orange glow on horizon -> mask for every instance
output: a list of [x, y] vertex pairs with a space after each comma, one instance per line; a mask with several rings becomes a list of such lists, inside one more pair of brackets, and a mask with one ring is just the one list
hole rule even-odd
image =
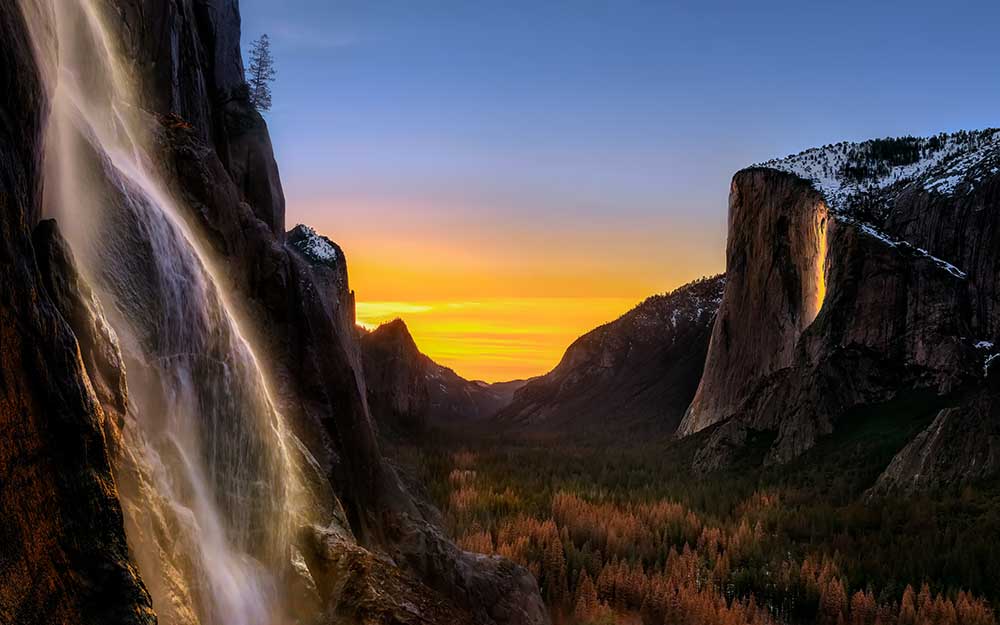
[[722, 270], [726, 222], [723, 214], [717, 220], [658, 217], [642, 221], [622, 219], [613, 214], [551, 217], [541, 210], [529, 219], [498, 208], [446, 209], [413, 200], [383, 202], [327, 197], [291, 201], [288, 223], [306, 223], [342, 246], [347, 260], [350, 285], [357, 295], [359, 323], [372, 327], [397, 317], [404, 319], [422, 352], [466, 378], [497, 382], [544, 374], [557, 365], [567, 347], [581, 335], [620, 316], [647, 297]]
[[627, 298], [493, 298], [474, 301], [394, 302], [357, 302], [358, 324], [370, 329], [398, 317], [405, 321], [420, 350], [440, 364], [451, 368], [467, 379], [497, 382], [530, 377], [546, 373], [558, 363], [567, 347], [582, 334], [627, 312], [638, 300]]

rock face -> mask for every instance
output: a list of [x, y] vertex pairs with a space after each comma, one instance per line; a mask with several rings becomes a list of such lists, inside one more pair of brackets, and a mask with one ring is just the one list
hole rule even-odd
[[360, 337], [370, 407], [383, 433], [389, 434], [421, 431], [432, 425], [464, 424], [487, 419], [509, 403], [517, 389], [524, 385], [523, 380], [494, 384], [466, 380], [450, 369], [439, 365], [420, 352], [402, 319], [397, 319], [382, 325], [370, 332], [362, 332]]
[[427, 428], [430, 405], [430, 396], [427, 381], [427, 369], [430, 363], [429, 359], [420, 353], [404, 322], [398, 319], [380, 326], [373, 332], [362, 334], [360, 339], [362, 347], [365, 375], [368, 391], [368, 402], [376, 421], [383, 432], [389, 431], [402, 432], [423, 430]]
[[996, 333], [997, 223], [1000, 219], [1000, 132], [986, 131], [919, 139], [908, 138], [829, 146], [739, 172], [734, 178], [730, 198], [730, 229], [727, 250], [727, 285], [698, 392], [679, 429], [685, 435], [720, 423], [695, 461], [701, 470], [723, 466], [751, 429], [778, 434], [767, 460], [780, 463], [799, 455], [836, 427], [838, 418], [851, 408], [874, 404], [920, 390], [958, 399], [892, 463], [879, 489], [931, 487], [995, 473], [988, 438], [994, 429], [992, 393], [985, 389], [984, 360], [991, 356]]
[[518, 428], [541, 429], [576, 432], [592, 429], [603, 431], [625, 429], [671, 433], [675, 430], [696, 389], [708, 347], [709, 338], [727, 281], [722, 275], [684, 285], [668, 294], [651, 297], [617, 320], [599, 327], [576, 340], [567, 350], [558, 366], [552, 372], [531, 381], [515, 393], [512, 403], [497, 415], [500, 421]]
[[825, 266], [828, 211], [821, 197], [805, 182], [790, 176], [772, 175], [763, 170], [738, 173], [731, 186], [727, 259], [728, 284], [712, 334], [710, 357], [692, 404], [679, 429], [680, 434], [690, 434], [731, 415], [759, 379], [792, 363], [795, 346], [804, 329], [814, 320], [825, 295]]
[[[346, 259], [338, 246], [303, 225], [284, 233], [284, 202], [265, 122], [248, 103], [240, 59], [239, 10], [234, 0], [172, 0], [151, 9], [132, 0], [115, 0], [120, 20], [113, 26], [127, 54], [147, 83], [148, 105], [158, 121], [154, 133], [166, 175], [192, 229], [201, 236], [224, 289], [231, 291], [242, 318], [242, 330], [253, 339], [259, 361], [271, 384], [271, 394], [300, 444], [307, 469], [306, 482], [314, 501], [320, 502], [319, 523], [338, 527], [345, 538], [328, 544], [326, 555], [305, 564], [313, 580], [330, 575], [321, 568], [340, 561], [329, 550], [340, 550], [345, 558], [359, 549], [410, 581], [397, 588], [415, 595], [391, 596], [392, 601], [420, 604], [418, 595], [429, 588], [458, 613], [469, 613], [476, 623], [540, 623], [548, 621], [532, 577], [520, 567], [501, 570], [459, 550], [424, 518], [426, 508], [414, 500], [382, 455], [369, 410], [360, 346], [355, 333], [354, 295], [349, 286]], [[376, 600], [353, 593], [327, 593], [326, 614], [349, 614], [365, 623], [381, 613]]]
[[3, 512], [0, 549], [0, 623], [106, 623], [155, 624], [148, 595], [129, 558], [114, 472], [116, 420], [125, 398], [123, 385], [106, 366], [114, 357], [113, 341], [106, 344], [99, 319], [91, 316], [94, 304], [51, 224], [41, 225], [32, 242], [32, 229], [40, 217], [42, 136], [48, 103], [20, 7], [14, 0], [0, 0], [0, 124], [0, 303], [0, 431], [0, 508]]
[[279, 239], [283, 236], [285, 202], [266, 124], [248, 103], [240, 44], [240, 16], [238, 0], [168, 0], [151, 4], [140, 0], [116, 0], [110, 3], [119, 16], [119, 32], [136, 75], [146, 78], [143, 85], [152, 111], [173, 114], [190, 125], [202, 143], [211, 146], [234, 183], [240, 200], [246, 202], [254, 214]]
[[959, 484], [989, 480], [1000, 474], [1000, 396], [997, 388], [996, 375], [992, 375], [988, 389], [983, 389], [958, 405], [941, 410], [931, 424], [894, 457], [870, 492], [874, 495], [893, 493], [911, 493], [940, 489]]

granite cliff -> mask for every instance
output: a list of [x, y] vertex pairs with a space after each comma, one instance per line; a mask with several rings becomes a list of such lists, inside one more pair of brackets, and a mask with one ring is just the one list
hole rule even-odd
[[695, 466], [703, 470], [726, 465], [751, 430], [776, 434], [766, 461], [784, 463], [814, 446], [820, 437], [830, 434], [848, 411], [924, 391], [938, 397], [947, 405], [925, 432], [901, 451], [879, 483], [878, 490], [920, 488], [982, 478], [995, 473], [990, 366], [996, 332], [997, 220], [1000, 185], [1000, 133], [989, 130], [919, 139], [906, 138], [833, 145], [759, 165], [735, 174], [730, 195], [727, 286], [715, 324], [701, 383], [678, 431], [682, 436], [712, 427], [708, 444], [699, 455]]

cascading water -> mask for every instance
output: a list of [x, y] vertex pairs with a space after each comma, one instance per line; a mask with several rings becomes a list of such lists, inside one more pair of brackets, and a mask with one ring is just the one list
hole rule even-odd
[[129, 539], [161, 623], [268, 625], [280, 621], [282, 575], [289, 557], [296, 471], [285, 448], [282, 423], [269, 398], [259, 367], [225, 304], [190, 232], [185, 227], [149, 160], [144, 130], [149, 120], [137, 106], [130, 80], [103, 25], [99, 9], [89, 0], [21, 0], [39, 51], [57, 42], [58, 62], [49, 67], [52, 109], [47, 136], [45, 210], [58, 221], [84, 273], [92, 283], [122, 344], [130, 391], [130, 418], [123, 427], [129, 456], [134, 462], [119, 480], [133, 483], [121, 487]]

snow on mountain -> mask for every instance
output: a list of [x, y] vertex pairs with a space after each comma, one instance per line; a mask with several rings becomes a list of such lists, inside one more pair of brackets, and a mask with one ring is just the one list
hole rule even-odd
[[858, 143], [844, 142], [812, 149], [780, 159], [774, 159], [754, 166], [787, 172], [809, 181], [823, 196], [831, 210], [840, 220], [857, 224], [863, 232], [893, 247], [906, 247], [918, 255], [926, 257], [957, 278], [966, 279], [966, 273], [951, 263], [933, 255], [923, 248], [887, 235], [878, 225], [885, 223], [897, 198], [905, 191], [917, 190], [932, 194], [948, 196], [971, 192], [984, 179], [1000, 171], [1000, 128], [975, 131], [964, 131], [925, 138], [909, 137], [876, 139]]
[[337, 247], [327, 238], [317, 233], [312, 227], [300, 224], [290, 233], [289, 242], [300, 252], [312, 261], [334, 267], [338, 257]]
[[859, 143], [843, 142], [760, 163], [754, 166], [784, 171], [810, 181], [823, 195], [831, 209], [839, 215], [864, 219], [871, 214], [881, 218], [896, 195], [913, 184], [920, 184], [926, 192], [950, 195], [972, 188], [986, 176], [1000, 171], [1000, 129], [988, 129], [977, 131], [964, 131], [925, 138], [910, 137], [875, 139]]
[[858, 225], [861, 231], [866, 234], [877, 239], [891, 247], [903, 247], [908, 248], [914, 253], [920, 256], [926, 257], [937, 265], [957, 278], [962, 279], [966, 279], [968, 274], [947, 261], [932, 255], [926, 250], [922, 248], [914, 246], [908, 242], [894, 240], [884, 233], [867, 223], [859, 223]]

